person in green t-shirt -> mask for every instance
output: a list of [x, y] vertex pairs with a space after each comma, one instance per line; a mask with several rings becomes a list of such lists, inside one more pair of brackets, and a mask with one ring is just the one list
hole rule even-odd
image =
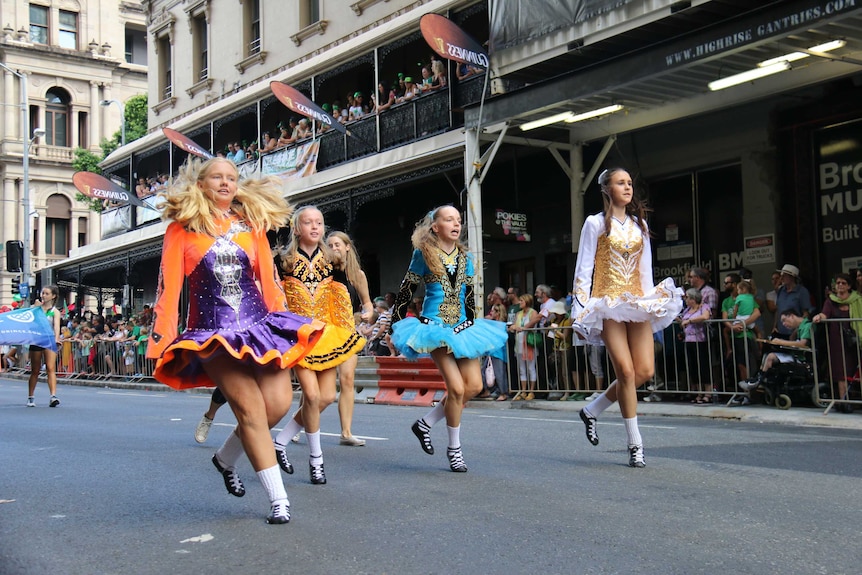
[[761, 313], [758, 305], [751, 294], [750, 288], [742, 294], [748, 293], [749, 297], [740, 297], [739, 285], [745, 283], [737, 273], [730, 273], [725, 278], [724, 285], [730, 292], [728, 297], [722, 301], [722, 317], [725, 321], [723, 330], [725, 347], [725, 359], [730, 362], [734, 356], [740, 382], [748, 379], [750, 374], [758, 363], [758, 352], [753, 327]]
[[790, 339], [771, 338], [769, 344], [786, 348], [798, 348], [800, 351], [774, 351], [769, 353], [764, 357], [760, 370], [756, 376], [749, 380], [740, 382], [740, 387], [747, 391], [751, 391], [760, 385], [766, 372], [779, 363], [806, 363], [807, 359], [803, 351], [810, 350], [812, 323], [809, 319], [799, 315], [793, 310], [783, 312], [780, 319], [783, 325], [791, 332]]

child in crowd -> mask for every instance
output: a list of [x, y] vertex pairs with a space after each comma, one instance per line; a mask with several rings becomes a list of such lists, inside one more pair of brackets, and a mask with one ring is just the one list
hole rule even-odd
[[754, 311], [756, 306], [752, 286], [748, 281], [742, 280], [737, 285], [737, 290], [738, 294], [734, 300], [733, 317], [738, 320], [745, 320], [749, 318]]

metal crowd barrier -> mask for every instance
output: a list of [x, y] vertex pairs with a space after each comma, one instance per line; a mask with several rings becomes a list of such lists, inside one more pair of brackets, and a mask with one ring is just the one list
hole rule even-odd
[[[102, 380], [141, 381], [152, 377], [155, 361], [145, 358], [146, 345], [131, 341], [91, 340], [84, 341], [74, 339], [62, 341], [58, 346], [55, 369], [58, 379], [85, 379]], [[28, 346], [8, 346], [15, 349], [15, 361], [4, 366], [4, 371], [18, 374], [30, 371]], [[39, 369], [44, 374], [44, 364]]]
[[818, 387], [821, 404], [825, 409], [824, 414], [835, 408], [844, 411], [850, 411], [855, 407], [862, 406], [862, 389], [860, 389], [860, 377], [862, 377], [862, 351], [857, 330], [862, 326], [862, 319], [825, 319], [813, 325], [812, 336], [812, 354], [815, 367], [814, 372]]
[[[793, 402], [824, 407], [826, 414], [836, 406], [862, 405], [862, 391], [860, 387], [860, 369], [862, 352], [847, 330], [856, 320], [827, 320], [813, 325], [811, 347], [806, 349], [786, 348], [775, 350], [810, 356], [810, 368], [803, 381], [777, 382], [773, 385], [761, 385], [750, 394], [739, 386], [740, 381], [754, 378], [760, 370], [764, 355], [773, 350], [767, 339], [754, 337], [749, 328], [745, 337], [733, 337], [732, 326], [740, 333], [746, 329], [742, 320], [713, 319], [702, 323], [707, 336], [702, 343], [685, 342], [684, 330], [677, 321], [654, 338], [655, 360], [655, 377], [638, 391], [651, 398], [682, 400], [706, 396], [708, 403], [730, 404], [742, 396], [786, 408]], [[542, 344], [534, 348], [536, 380], [524, 380], [519, 377], [519, 364], [526, 361], [515, 354], [514, 334], [510, 336], [507, 348], [507, 385], [510, 397], [532, 393], [536, 399], [567, 399], [573, 394], [578, 398], [603, 391], [614, 379], [613, 367], [603, 346], [571, 346], [572, 329], [547, 327], [524, 330], [540, 334]], [[840, 329], [829, 330], [831, 324], [839, 324]], [[836, 365], [838, 361], [847, 368], [842, 370]]]
[[[746, 392], [739, 387], [739, 382], [757, 375], [764, 355], [774, 351], [793, 353], [800, 356], [799, 365], [811, 367], [801, 375], [790, 373], [782, 383], [780, 374], [751, 393], [752, 400], [773, 403], [779, 407], [809, 403], [825, 409], [824, 415], [834, 409], [845, 410], [861, 406], [862, 351], [857, 338], [849, 330], [861, 320], [829, 319], [813, 325], [810, 348], [774, 349], [767, 339], [752, 339], [733, 345], [733, 338], [726, 338], [727, 321], [709, 320], [703, 324], [708, 335], [702, 344], [685, 343], [683, 329], [675, 322], [655, 338], [655, 377], [638, 391], [641, 395], [679, 401], [706, 395], [711, 403], [729, 403]], [[588, 399], [590, 395], [602, 392], [615, 378], [612, 365], [603, 345], [572, 345], [572, 328], [547, 327], [524, 330], [540, 334], [542, 344], [534, 348], [536, 381], [519, 378], [519, 365], [526, 362], [515, 354], [515, 336], [511, 333], [506, 349], [506, 362], [498, 362], [488, 371], [483, 361], [483, 379], [489, 371], [495, 371], [495, 384], [511, 398], [532, 393], [536, 399]], [[145, 358], [145, 347], [135, 342], [92, 340], [66, 340], [58, 348], [56, 372], [58, 379], [84, 379], [133, 382], [151, 380], [155, 361]], [[30, 372], [27, 346], [11, 346], [16, 360], [7, 365], [4, 357], [4, 371], [20, 374]], [[356, 387], [377, 388], [376, 378], [363, 376], [358, 369]], [[743, 325], [742, 320], [734, 320], [731, 325]]]

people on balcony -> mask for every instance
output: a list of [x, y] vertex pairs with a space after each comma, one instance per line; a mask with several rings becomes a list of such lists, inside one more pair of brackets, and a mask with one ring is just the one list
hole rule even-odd
[[150, 190], [145, 177], [139, 177], [138, 182], [135, 189], [135, 192], [138, 198], [143, 198], [150, 195]]
[[420, 95], [420, 91], [418, 87], [413, 81], [413, 78], [408, 76], [404, 78], [404, 95], [398, 99], [398, 103], [406, 102], [412, 100]]
[[434, 90], [445, 88], [447, 84], [446, 68], [442, 61], [436, 59], [432, 61], [432, 75], [431, 89]]
[[421, 69], [421, 75], [422, 79], [419, 85], [419, 89], [421, 93], [427, 92], [433, 90], [432, 85], [433, 77], [429, 66], [423, 66]]
[[291, 144], [297, 140], [296, 131], [298, 123], [296, 117], [290, 117], [286, 126], [283, 122], [279, 122], [278, 127], [280, 134], [277, 140], [277, 149]]
[[234, 147], [234, 153], [233, 157], [227, 157], [230, 159], [236, 164], [243, 162], [247, 159], [246, 151], [239, 141], [235, 141], [233, 145]]
[[366, 114], [363, 106], [364, 98], [363, 94], [358, 91], [353, 94], [353, 98], [348, 111], [348, 120], [352, 121], [360, 119]]
[[456, 76], [459, 81], [465, 80], [471, 77], [482, 73], [481, 69], [469, 64], [463, 63], [456, 67]]
[[295, 141], [311, 137], [312, 133], [310, 125], [309, 120], [305, 118], [301, 118], [298, 123], [296, 129], [294, 133]]
[[277, 147], [277, 139], [272, 137], [269, 131], [263, 131], [261, 138], [261, 144], [259, 152], [262, 154], [269, 152], [273, 150]]

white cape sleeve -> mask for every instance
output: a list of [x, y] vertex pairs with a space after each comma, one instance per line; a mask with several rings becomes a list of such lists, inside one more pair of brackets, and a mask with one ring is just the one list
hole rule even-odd
[[573, 285], [574, 304], [581, 308], [585, 307], [591, 295], [592, 282], [594, 269], [598, 235], [603, 227], [603, 218], [601, 214], [595, 214], [586, 219], [582, 228]]

